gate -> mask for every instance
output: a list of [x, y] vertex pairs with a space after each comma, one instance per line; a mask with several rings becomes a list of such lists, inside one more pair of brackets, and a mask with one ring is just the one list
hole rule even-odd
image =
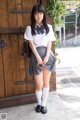
[[[4, 44], [0, 47], [0, 108], [5, 107], [12, 106], [20, 104], [31, 103], [36, 101], [34, 93], [35, 88], [34, 83], [34, 79], [33, 77], [28, 75], [26, 71], [27, 71], [29, 61], [30, 60], [22, 56], [21, 55], [21, 49], [23, 41], [23, 36], [26, 26], [30, 24], [30, 16], [31, 10], [34, 4], [35, 4], [42, 1], [36, 0], [0, 0], [0, 42], [1, 40], [0, 44]], [[54, 80], [51, 81], [51, 90], [55, 90], [55, 73], [52, 73], [54, 74], [50, 77]]]

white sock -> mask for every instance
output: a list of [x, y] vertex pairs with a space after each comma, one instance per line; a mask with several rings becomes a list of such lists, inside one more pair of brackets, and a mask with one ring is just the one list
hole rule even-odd
[[35, 91], [38, 104], [39, 105], [41, 105], [42, 101], [41, 103], [42, 99], [42, 90], [38, 91]]
[[42, 106], [46, 106], [46, 104], [49, 92], [49, 88], [47, 88], [43, 87], [43, 91], [42, 102]]

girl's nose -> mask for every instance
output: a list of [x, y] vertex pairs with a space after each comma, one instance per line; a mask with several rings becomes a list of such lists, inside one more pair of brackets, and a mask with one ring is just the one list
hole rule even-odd
[[40, 15], [38, 13], [38, 19]]

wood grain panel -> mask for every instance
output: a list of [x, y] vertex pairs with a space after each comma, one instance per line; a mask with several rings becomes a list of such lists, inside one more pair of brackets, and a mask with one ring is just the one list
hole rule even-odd
[[0, 20], [1, 25], [0, 26], [3, 27], [7, 27], [8, 23], [7, 25], [8, 20], [7, 11], [8, 10], [7, 7], [7, 0], [0, 0], [0, 11], [1, 15]]
[[[19, 49], [18, 47], [19, 51], [19, 54], [18, 52], [19, 58], [19, 62], [20, 76], [20, 80], [18, 81], [25, 81], [25, 75], [26, 77], [25, 70], [25, 64], [24, 59], [21, 55], [21, 49], [23, 41], [23, 35], [21, 34], [18, 35], [19, 47], [18, 45]], [[17, 14], [17, 25], [18, 27], [22, 26], [23, 28], [23, 15], [21, 14]], [[16, 0], [16, 8], [22, 10], [23, 9], [22, 2], [21, 0]], [[21, 94], [26, 94], [26, 84], [22, 84], [21, 87]], [[17, 86], [16, 85], [16, 87], [17, 87]]]
[[9, 27], [14, 27], [14, 29], [17, 25], [16, 16], [16, 14], [12, 14], [11, 11], [15, 9], [16, 9], [16, 1], [14, 0], [8, 0], [8, 15]]
[[[14, 90], [14, 95], [16, 95], [20, 94], [21, 90], [20, 88], [22, 87], [19, 85], [16, 87], [15, 82], [20, 80], [20, 76], [19, 63], [19, 57], [18, 52], [19, 54], [18, 45], [19, 47], [18, 39], [18, 35], [16, 34], [10, 34], [9, 36], [11, 44], [11, 48], [10, 46], [11, 50], [12, 51], [10, 51], [12, 55], [11, 58], [12, 65], [11, 63], [12, 69], [12, 82]], [[8, 12], [9, 20], [8, 19], [9, 24], [9, 27], [17, 27], [17, 19], [16, 14], [12, 14], [11, 12]], [[13, 1], [9, 0], [8, 1], [8, 11], [10, 11], [16, 9], [16, 1], [12, 0]]]
[[5, 92], [4, 89], [5, 91], [4, 86], [4, 82], [3, 69], [3, 61], [2, 57], [3, 59], [2, 53], [2, 49], [0, 47], [0, 97], [4, 97], [5, 96]]
[[6, 41], [7, 43], [5, 49], [4, 48], [3, 53], [4, 67], [4, 71], [5, 85], [5, 95], [8, 96], [13, 96], [14, 94], [14, 86], [13, 77], [12, 64], [12, 58], [11, 60], [12, 56], [11, 48], [12, 50], [11, 46], [12, 47], [11, 43], [10, 36], [6, 35], [8, 36], [4, 35], [4, 38], [5, 36], [7, 40]]
[[[11, 49], [12, 51], [11, 39], [9, 35], [7, 34], [2, 34], [4, 38], [5, 38], [7, 43], [6, 47], [3, 52], [4, 64], [4, 71], [5, 85], [5, 92], [6, 96], [13, 96], [14, 94], [14, 85], [13, 78], [12, 63], [12, 53]], [[2, 0], [2, 2], [4, 6], [3, 10], [4, 8], [5, 12], [4, 10], [5, 14], [6, 12], [5, 17], [7, 17], [7, 20], [4, 21], [6, 22], [3, 21], [2, 25], [4, 28], [4, 26], [8, 28], [9, 27], [9, 23], [10, 17], [8, 13], [10, 13], [9, 10], [9, 6], [15, 5], [15, 1], [13, 4], [13, 0], [12, 0], [10, 4], [12, 5], [9, 5], [9, 0], [4, 0], [5, 2], [4, 4]], [[3, 15], [3, 19], [5, 19], [4, 17]], [[13, 21], [12, 17], [11, 20], [12, 21]], [[15, 23], [14, 21], [12, 25]]]
[[[22, 5], [24, 10], [30, 10], [31, 11], [33, 6], [35, 6], [33, 5], [37, 3], [37, 0], [29, 0], [25, 1], [27, 0], [22, 0]], [[27, 27], [25, 26], [30, 25], [31, 20], [30, 22], [30, 20], [31, 14], [25, 14], [24, 12], [23, 17], [23, 26]]]
[[[2, 48], [0, 48], [0, 97], [4, 97], [5, 95], [4, 82], [3, 69], [3, 61]], [[1, 27], [1, 23], [2, 19], [1, 20], [2, 12], [2, 4], [0, 4], [0, 25]], [[1, 35], [0, 38], [1, 40]]]
[[[5, 96], [9, 95], [9, 96], [13, 95], [12, 89], [13, 91], [12, 87], [13, 85], [11, 81], [12, 81], [12, 76], [11, 72], [12, 70], [12, 66], [10, 66], [11, 60], [10, 55], [11, 57], [10, 52], [10, 47], [8, 46], [9, 45], [8, 42], [9, 44], [8, 37], [6, 34], [2, 34], [1, 37], [4, 39], [6, 39], [7, 45], [4, 49], [3, 50], [2, 55], [3, 53], [3, 63], [4, 73], [4, 77], [5, 83], [4, 81], [5, 85], [4, 83], [5, 89]], [[0, 3], [2, 5], [1, 8], [1, 15], [2, 13], [1, 22], [1, 27], [8, 27], [8, 4], [7, 0], [1, 0]]]

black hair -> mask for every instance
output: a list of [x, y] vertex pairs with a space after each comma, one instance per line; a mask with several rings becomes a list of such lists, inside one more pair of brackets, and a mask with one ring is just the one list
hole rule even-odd
[[43, 25], [45, 30], [46, 30], [46, 35], [49, 31], [49, 30], [46, 20], [46, 14], [44, 8], [41, 4], [37, 4], [33, 6], [31, 14], [31, 31], [32, 35], [36, 35], [35, 30], [35, 25], [36, 23], [34, 15], [37, 11], [38, 13], [41, 12], [44, 14], [42, 22]]

